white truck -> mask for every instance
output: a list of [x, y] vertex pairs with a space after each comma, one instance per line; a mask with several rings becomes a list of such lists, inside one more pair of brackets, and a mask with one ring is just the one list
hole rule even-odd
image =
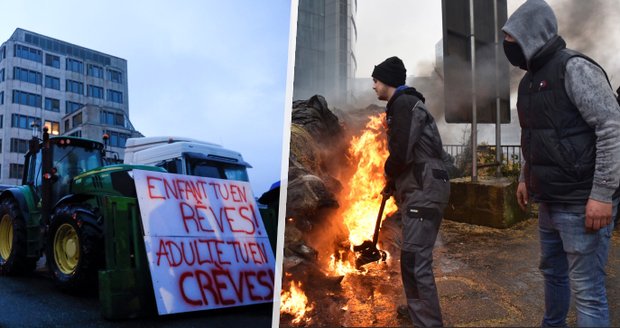
[[[249, 163], [245, 162], [241, 154], [235, 151], [224, 148], [219, 145], [189, 138], [160, 136], [154, 137], [128, 138], [126, 145], [124, 159], [124, 164], [136, 164], [158, 166], [172, 173], [249, 182], [247, 169], [252, 167]], [[275, 253], [276, 235], [277, 231], [279, 183], [277, 189], [264, 193], [269, 197], [264, 197], [270, 202], [263, 204], [259, 203], [259, 208], [263, 222], [267, 231], [272, 249]]]
[[249, 181], [247, 170], [251, 165], [245, 162], [241, 154], [216, 144], [197, 140], [189, 138], [160, 136], [162, 137], [155, 137], [129, 138], [126, 144], [124, 159], [124, 164], [136, 164], [149, 165], [161, 167], [172, 173], [242, 181]]

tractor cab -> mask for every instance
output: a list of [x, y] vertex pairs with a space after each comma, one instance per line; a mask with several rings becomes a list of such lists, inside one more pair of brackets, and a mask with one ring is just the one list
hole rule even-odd
[[34, 139], [31, 141], [30, 150], [26, 155], [25, 164], [25, 170], [22, 183], [33, 187], [35, 192], [35, 198], [42, 199], [44, 180], [50, 181], [50, 204], [54, 204], [61, 198], [70, 193], [71, 183], [74, 177], [84, 172], [103, 166], [103, 145], [98, 142], [86, 139], [71, 137], [49, 137], [47, 142]]

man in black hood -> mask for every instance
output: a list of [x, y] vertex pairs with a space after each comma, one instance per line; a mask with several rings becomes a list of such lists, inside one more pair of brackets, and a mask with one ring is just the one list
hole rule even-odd
[[399, 308], [399, 313], [408, 313], [415, 327], [435, 327], [443, 325], [441, 311], [432, 268], [432, 251], [443, 215], [443, 211], [448, 201], [450, 188], [449, 178], [442, 160], [444, 153], [440, 136], [433, 118], [424, 105], [425, 98], [414, 88], [405, 86], [406, 70], [402, 61], [396, 57], [390, 57], [380, 64], [376, 65], [372, 74], [374, 84], [373, 88], [380, 100], [388, 101], [386, 108], [387, 131], [389, 155], [385, 163], [386, 188], [383, 193], [393, 195], [402, 217], [403, 227], [403, 242], [401, 250], [401, 274], [408, 305]]
[[609, 314], [605, 286], [605, 267], [607, 260], [610, 235], [613, 229], [612, 215], [617, 212], [620, 163], [620, 109], [604, 72], [598, 64], [584, 55], [566, 48], [566, 42], [558, 35], [556, 16], [544, 0], [528, 0], [513, 13], [503, 28], [505, 34], [504, 47], [506, 55], [511, 64], [527, 71], [519, 86], [517, 106], [521, 128], [521, 143], [524, 159], [517, 194], [518, 203], [524, 208], [530, 199], [539, 203], [539, 230], [541, 245], [540, 269], [545, 279], [545, 313], [542, 326], [565, 326], [572, 289], [577, 310], [577, 325], [582, 326], [609, 326]]

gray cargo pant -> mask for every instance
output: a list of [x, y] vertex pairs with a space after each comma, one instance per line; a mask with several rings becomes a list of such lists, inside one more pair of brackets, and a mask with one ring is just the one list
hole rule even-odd
[[401, 252], [401, 272], [409, 313], [413, 324], [417, 327], [443, 327], [442, 315], [432, 267], [433, 257], [432, 253], [443, 215], [442, 211], [432, 208], [425, 208], [408, 205], [402, 213], [403, 225], [403, 244]]

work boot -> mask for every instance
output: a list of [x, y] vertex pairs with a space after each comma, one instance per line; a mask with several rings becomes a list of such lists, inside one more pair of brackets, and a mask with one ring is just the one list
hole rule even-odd
[[399, 318], [404, 319], [409, 318], [409, 314], [408, 305], [404, 304], [402, 304], [398, 306], [396, 311], [397, 313], [397, 318]]

